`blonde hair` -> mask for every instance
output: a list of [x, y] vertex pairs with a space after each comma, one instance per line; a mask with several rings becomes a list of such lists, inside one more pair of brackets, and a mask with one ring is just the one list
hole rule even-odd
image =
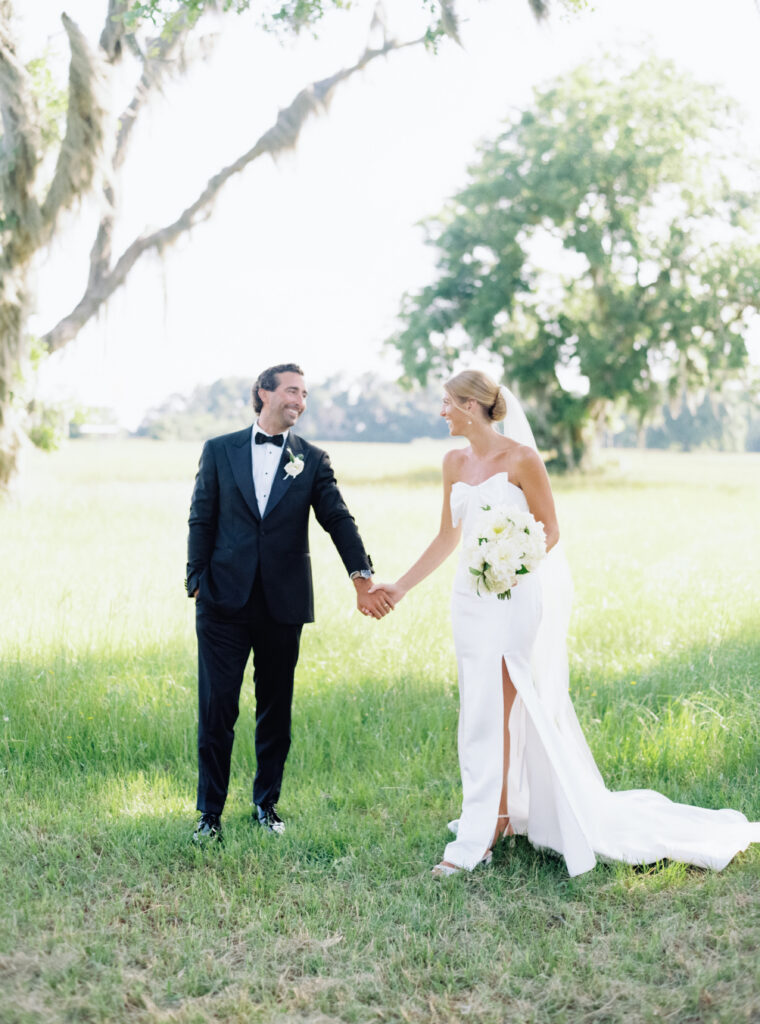
[[481, 407], [487, 419], [496, 422], [503, 420], [507, 413], [506, 402], [498, 384], [491, 379], [487, 374], [477, 370], [468, 370], [458, 373], [444, 384], [444, 388], [456, 404], [460, 405], [471, 399], [475, 400]]

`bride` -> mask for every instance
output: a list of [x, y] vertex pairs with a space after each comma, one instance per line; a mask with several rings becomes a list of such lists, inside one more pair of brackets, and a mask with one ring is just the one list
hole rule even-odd
[[[548, 555], [536, 572], [521, 576], [508, 601], [471, 590], [465, 542], [454, 582], [452, 612], [460, 695], [458, 746], [463, 795], [461, 817], [449, 826], [456, 838], [446, 846], [442, 861], [432, 869], [437, 878], [490, 863], [492, 848], [502, 835], [525, 834], [533, 845], [563, 855], [570, 876], [590, 870], [598, 857], [635, 864], [651, 863], [666, 858], [719, 870], [752, 842], [760, 842], [760, 827], [735, 810], [708, 810], [675, 803], [652, 790], [610, 791], [604, 785], [569, 698], [566, 642], [572, 586], [560, 539], [550, 482], [523, 410], [514, 395], [480, 371], [464, 371], [446, 382], [441, 413], [453, 436], [466, 436], [470, 446], [447, 453], [443, 461], [443, 505], [439, 532], [420, 557], [396, 583], [378, 583], [394, 604], [439, 566], [455, 549], [463, 533], [467, 541], [482, 507], [510, 506], [529, 511], [544, 525]], [[503, 436], [494, 426], [504, 419]]]

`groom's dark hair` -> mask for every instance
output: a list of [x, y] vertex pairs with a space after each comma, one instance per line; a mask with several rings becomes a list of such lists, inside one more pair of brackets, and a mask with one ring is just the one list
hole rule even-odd
[[251, 390], [253, 406], [256, 413], [260, 413], [263, 407], [263, 404], [258, 394], [259, 389], [270, 391], [276, 390], [279, 384], [279, 375], [288, 372], [304, 375], [301, 367], [294, 363], [285, 363], [276, 365], [266, 369], [260, 373]]

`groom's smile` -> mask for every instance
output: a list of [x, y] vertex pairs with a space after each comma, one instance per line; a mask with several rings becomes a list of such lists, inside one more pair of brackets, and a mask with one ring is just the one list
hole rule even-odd
[[304, 379], [299, 373], [284, 372], [278, 375], [278, 386], [273, 390], [258, 389], [262, 404], [262, 408], [257, 421], [262, 429], [271, 434], [281, 433], [293, 426], [305, 410], [306, 406], [307, 391]]
[[307, 526], [312, 512], [331, 537], [355, 592], [357, 610], [379, 620], [391, 610], [392, 603], [384, 592], [371, 593], [372, 563], [340, 492], [327, 453], [291, 431], [306, 407], [307, 391], [301, 369], [296, 363], [283, 363], [263, 370], [250, 389], [256, 420], [252, 426], [208, 440], [203, 447], [190, 508], [186, 586], [188, 596], [196, 600], [196, 631], [198, 643], [198, 777], [197, 808], [202, 814], [193, 838], [204, 846], [222, 842], [221, 817], [228, 794], [234, 730], [246, 665], [253, 651], [256, 714], [255, 735], [256, 771], [252, 790], [255, 828], [280, 836], [286, 827], [276, 809], [291, 741], [291, 706], [302, 628], [314, 619], [314, 595]]

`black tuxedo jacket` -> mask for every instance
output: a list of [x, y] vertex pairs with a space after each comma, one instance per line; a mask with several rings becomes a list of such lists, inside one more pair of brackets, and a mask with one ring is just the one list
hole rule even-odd
[[[198, 588], [200, 600], [223, 613], [233, 614], [247, 603], [257, 571], [261, 576], [268, 607], [275, 621], [297, 624], [314, 621], [313, 592], [308, 539], [309, 513], [312, 508], [321, 526], [329, 533], [348, 572], [372, 567], [355, 523], [340, 494], [327, 453], [289, 432], [263, 517], [259, 511], [253, 480], [250, 428], [208, 440], [203, 447], [190, 507], [186, 587], [189, 596]], [[303, 471], [290, 478], [284, 471], [290, 460], [288, 448], [295, 457], [303, 456]]]

